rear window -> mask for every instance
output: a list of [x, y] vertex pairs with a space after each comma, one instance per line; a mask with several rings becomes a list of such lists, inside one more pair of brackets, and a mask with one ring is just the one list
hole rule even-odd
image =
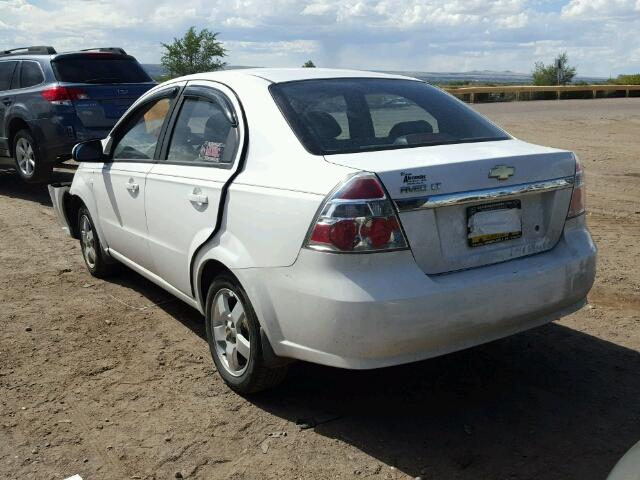
[[296, 81], [270, 85], [272, 94], [294, 131], [307, 150], [315, 154], [330, 154], [459, 143], [501, 140], [510, 139], [507, 134], [470, 108], [438, 89], [419, 81], [394, 79], [350, 78]]
[[79, 83], [138, 83], [151, 82], [150, 78], [141, 66], [134, 58], [108, 55], [92, 55], [65, 57], [56, 59], [52, 64], [57, 79], [62, 82]]

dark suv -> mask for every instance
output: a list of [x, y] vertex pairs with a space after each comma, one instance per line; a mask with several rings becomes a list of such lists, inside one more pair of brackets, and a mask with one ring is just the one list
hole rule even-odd
[[46, 182], [55, 163], [69, 159], [74, 145], [81, 141], [106, 137], [112, 127], [133, 102], [155, 84], [135, 58], [119, 48], [100, 48], [70, 52], [58, 53], [51, 47], [28, 47], [0, 52], [0, 156], [14, 157], [17, 170], [22, 179], [31, 183]]

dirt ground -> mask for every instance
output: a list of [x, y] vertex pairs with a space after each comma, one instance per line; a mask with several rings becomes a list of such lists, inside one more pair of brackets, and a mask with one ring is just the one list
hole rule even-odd
[[589, 193], [589, 225], [600, 250], [597, 281], [586, 308], [558, 322], [487, 345], [416, 364], [368, 372], [353, 372], [297, 363], [282, 388], [247, 399], [230, 392], [214, 372], [200, 315], [130, 270], [104, 282], [90, 277], [82, 262], [79, 246], [58, 228], [45, 187], [24, 187], [10, 170], [0, 173], [0, 479], [61, 479], [79, 473], [83, 479], [167, 479], [171, 478], [294, 479], [355, 478], [388, 479], [604, 479], [619, 457], [640, 438], [640, 98], [480, 105], [476, 108], [523, 140], [575, 150], [585, 163]]

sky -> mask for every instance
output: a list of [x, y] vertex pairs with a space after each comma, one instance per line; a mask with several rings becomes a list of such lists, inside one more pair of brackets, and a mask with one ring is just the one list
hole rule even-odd
[[246, 0], [0, 0], [0, 49], [42, 44], [54, 46], [58, 51], [99, 46], [121, 46], [144, 63], [160, 63], [161, 44], [183, 34], [189, 26], [214, 30], [228, 51], [227, 64], [234, 65], [296, 67], [310, 59], [318, 66], [344, 68], [441, 72], [459, 72], [475, 70], [530, 72], [536, 61], [551, 62], [558, 53], [566, 51], [581, 76], [602, 76], [640, 72], [640, 0]]

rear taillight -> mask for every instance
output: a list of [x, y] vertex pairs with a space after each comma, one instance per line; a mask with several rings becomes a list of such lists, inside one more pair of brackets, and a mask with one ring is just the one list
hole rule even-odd
[[575, 157], [576, 165], [573, 189], [568, 213], [567, 218], [572, 218], [580, 215], [585, 212], [585, 203], [586, 199], [585, 197], [586, 193], [585, 188], [584, 172], [580, 161], [577, 156]]
[[71, 105], [73, 100], [79, 100], [88, 99], [89, 97], [85, 90], [78, 88], [59, 86], [55, 86], [46, 89], [41, 92], [42, 97], [49, 102], [58, 105]]
[[400, 223], [391, 201], [387, 198], [384, 188], [376, 176], [371, 173], [359, 173], [346, 180], [325, 200], [306, 240], [305, 247], [316, 250], [339, 252], [364, 252], [406, 249], [407, 243], [401, 228]]

